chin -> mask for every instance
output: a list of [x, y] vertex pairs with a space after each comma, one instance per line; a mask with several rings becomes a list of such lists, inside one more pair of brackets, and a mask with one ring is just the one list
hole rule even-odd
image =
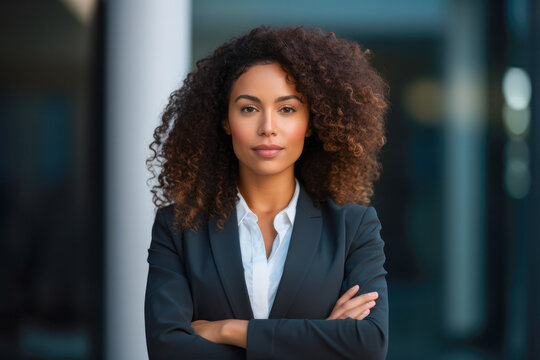
[[279, 175], [287, 170], [292, 166], [294, 166], [294, 163], [293, 165], [287, 166], [264, 166], [250, 167], [250, 172], [254, 173], [258, 175], [265, 176]]

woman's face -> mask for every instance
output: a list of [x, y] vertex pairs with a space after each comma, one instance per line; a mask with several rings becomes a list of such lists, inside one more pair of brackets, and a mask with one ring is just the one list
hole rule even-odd
[[239, 161], [240, 174], [274, 175], [289, 172], [294, 175], [294, 164], [301, 154], [303, 149], [305, 136], [308, 136], [309, 110], [301, 94], [296, 92], [294, 84], [286, 80], [287, 75], [278, 63], [253, 65], [234, 82], [231, 88], [228, 111], [228, 121], [225, 125], [225, 131], [232, 136], [233, 149]]

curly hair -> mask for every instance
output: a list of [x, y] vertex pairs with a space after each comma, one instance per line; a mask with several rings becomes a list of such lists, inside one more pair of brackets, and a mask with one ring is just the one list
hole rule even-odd
[[388, 105], [388, 85], [369, 64], [370, 51], [362, 49], [357, 43], [337, 38], [334, 33], [324, 33], [319, 29], [300, 27], [277, 28], [261, 26], [240, 37], [234, 38], [220, 46], [210, 55], [198, 61], [195, 70], [188, 74], [181, 88], [173, 91], [161, 118], [161, 124], [155, 129], [152, 142], [149, 147], [153, 154], [146, 160], [147, 168], [152, 174], [151, 180], [156, 178], [155, 166], [161, 169], [157, 176], [158, 184], [152, 187], [153, 203], [158, 208], [174, 202], [174, 224], [184, 229], [197, 230], [202, 223], [215, 219], [217, 228], [222, 229], [233, 210], [237, 201], [238, 161], [233, 151], [231, 136], [225, 133], [223, 125], [227, 118], [230, 90], [234, 81], [253, 64], [276, 61], [292, 79], [298, 92], [306, 97], [310, 113], [309, 126], [313, 134], [306, 139], [302, 154], [295, 164], [295, 175], [305, 187], [315, 205], [320, 207], [329, 196], [336, 204], [357, 203], [368, 205], [373, 192], [373, 185], [380, 173], [379, 151], [385, 142], [384, 118]]

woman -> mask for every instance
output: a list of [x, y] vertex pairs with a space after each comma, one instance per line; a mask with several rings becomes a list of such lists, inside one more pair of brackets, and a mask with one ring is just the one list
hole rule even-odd
[[383, 246], [376, 211], [368, 206], [379, 171], [378, 153], [384, 142], [383, 117], [387, 107], [385, 83], [369, 65], [364, 52], [358, 45], [314, 29], [260, 27], [219, 47], [214, 53], [197, 63], [196, 70], [188, 75], [183, 87], [173, 93], [154, 134], [153, 155], [147, 162], [150, 170], [155, 162], [159, 167], [158, 184], [152, 190], [157, 210], [148, 257], [149, 269], [145, 306], [147, 342], [150, 359], [383, 359], [386, 354], [388, 334], [388, 311]]

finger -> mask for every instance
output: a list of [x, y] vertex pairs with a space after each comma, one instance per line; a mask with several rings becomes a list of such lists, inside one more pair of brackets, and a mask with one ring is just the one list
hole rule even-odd
[[198, 320], [191, 322], [192, 327], [194, 325], [196, 325], [202, 324], [209, 321], [206, 320]]
[[366, 310], [358, 316], [356, 317], [351, 317], [354, 319], [358, 320], [362, 320], [370, 314], [370, 310], [368, 310], [370, 309]]
[[354, 318], [356, 318], [364, 312], [364, 311], [369, 310], [374, 306], [375, 306], [375, 302], [374, 301], [370, 301], [370, 302], [362, 304], [360, 304], [354, 308], [350, 308], [346, 310], [341, 310], [337, 315], [339, 319], [345, 319], [349, 317]]
[[335, 307], [339, 307], [340, 306], [351, 299], [357, 292], [359, 290], [359, 286], [357, 284], [349, 289], [340, 297], [336, 303]]
[[355, 285], [349, 289], [339, 298], [334, 306], [330, 315], [326, 320], [330, 320], [339, 318], [338, 316], [342, 314], [344, 310], [340, 308], [356, 294], [359, 289], [359, 285]]
[[346, 311], [342, 312], [337, 318], [338, 319], [345, 319], [349, 318], [359, 320], [361, 320], [368, 315], [371, 310], [375, 305], [373, 302], [369, 302], [369, 303], [361, 305], [356, 308]]
[[372, 301], [346, 312], [344, 315], [354, 319], [360, 320], [364, 318], [370, 313], [372, 309], [376, 304], [374, 301]]
[[341, 298], [337, 301], [330, 315], [327, 319], [343, 319], [348, 317], [344, 314], [347, 312], [352, 311], [370, 301], [372, 301], [378, 298], [378, 292], [372, 292], [363, 294], [356, 297], [351, 300], [351, 296], [350, 294], [354, 295], [358, 290], [358, 285], [356, 285], [343, 294]]
[[354, 312], [355, 314], [358, 313], [358, 310], [363, 310], [361, 312], [374, 306], [375, 304], [375, 300], [369, 300], [372, 299], [377, 298], [377, 294], [370, 293], [368, 294], [364, 294], [357, 297], [343, 304], [338, 308], [335, 311], [334, 315], [340, 318], [346, 318], [348, 314]]
[[372, 293], [368, 293], [360, 295], [346, 302], [341, 305], [344, 311], [348, 311], [371, 301], [375, 301], [378, 297], [378, 293], [376, 292], [370, 292]]
[[369, 301], [366, 303], [359, 303], [355, 306], [350, 306], [351, 301], [348, 303], [334, 310], [331, 315], [329, 319], [345, 319], [348, 317], [355, 318], [365, 311], [370, 309], [375, 306], [376, 302], [374, 301]]

